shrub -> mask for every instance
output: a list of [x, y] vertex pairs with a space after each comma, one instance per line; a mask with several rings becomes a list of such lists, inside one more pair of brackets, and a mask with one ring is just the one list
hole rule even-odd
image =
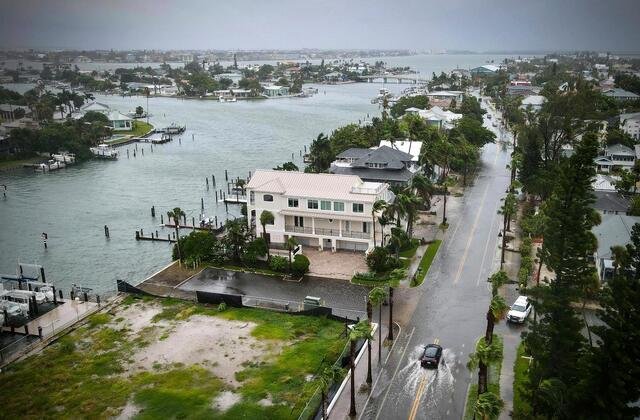
[[266, 241], [262, 238], [257, 238], [248, 244], [244, 257], [245, 262], [250, 265], [255, 265], [259, 257], [264, 257], [267, 253], [267, 246]]
[[[188, 235], [180, 238], [179, 242], [182, 259], [186, 261], [194, 261], [198, 260], [203, 261], [211, 261], [213, 257], [213, 250], [217, 240], [213, 234], [205, 231], [193, 231]], [[173, 254], [173, 259], [176, 260], [178, 256], [177, 247], [174, 245]]]
[[310, 263], [309, 259], [305, 256], [301, 254], [295, 256], [294, 260], [293, 260], [291, 268], [293, 273], [297, 275], [303, 275], [309, 271], [309, 267]]
[[377, 281], [379, 280], [376, 275], [375, 273], [370, 272], [360, 273], [362, 272], [357, 272], [352, 278], [352, 280], [361, 281]]
[[286, 272], [288, 267], [288, 259], [284, 257], [275, 255], [273, 257], [272, 255], [269, 264], [270, 269], [277, 272]]
[[372, 270], [377, 272], [381, 272], [386, 271], [389, 258], [389, 251], [386, 249], [381, 247], [377, 247], [367, 255], [366, 260], [367, 266]]
[[225, 302], [221, 302], [218, 306], [217, 310], [219, 311], [217, 312], [222, 312], [226, 310], [227, 308], [227, 306]]

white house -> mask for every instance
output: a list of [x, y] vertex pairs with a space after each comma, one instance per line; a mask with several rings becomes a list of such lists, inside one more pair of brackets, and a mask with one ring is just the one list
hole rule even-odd
[[592, 228], [592, 232], [597, 240], [598, 246], [594, 256], [597, 271], [601, 282], [603, 283], [612, 278], [614, 270], [613, 262], [614, 258], [612, 254], [611, 247], [616, 246], [624, 246], [630, 242], [631, 230], [634, 224], [640, 223], [640, 217], [628, 216], [619, 214], [602, 215], [602, 222], [598, 225]]
[[459, 91], [433, 91], [426, 94], [429, 99], [444, 100], [455, 100], [458, 104], [462, 102], [463, 98], [463, 92]]
[[[272, 243], [284, 243], [289, 236], [295, 238], [300, 244], [320, 249], [366, 251], [374, 248], [373, 234], [372, 205], [378, 200], [383, 200], [389, 203], [393, 202], [394, 196], [386, 183], [364, 182], [356, 175], [313, 174], [287, 171], [256, 170], [246, 187], [249, 198], [247, 211], [250, 227], [255, 226], [257, 236], [262, 234], [263, 227], [260, 223], [260, 215], [265, 209], [274, 215], [274, 225], [266, 225], [267, 236]], [[375, 227], [378, 242], [382, 238], [381, 227], [376, 221]]]
[[264, 86], [264, 95], [267, 97], [277, 97], [288, 96], [289, 94], [289, 87], [285, 86], [274, 85]]
[[622, 169], [629, 170], [633, 168], [636, 157], [635, 150], [633, 150], [628, 147], [621, 144], [614, 144], [605, 148], [604, 156], [595, 157], [595, 161], [598, 171], [607, 173], [616, 170]]
[[542, 107], [542, 105], [546, 102], [546, 98], [541, 95], [531, 95], [524, 98], [521, 102], [521, 108], [526, 109], [530, 107], [534, 112], [538, 112]]
[[454, 113], [450, 111], [444, 111], [441, 107], [435, 106], [428, 110], [424, 110], [418, 111], [418, 115], [424, 119], [428, 124], [433, 125], [441, 129], [448, 129], [452, 128], [455, 122], [464, 116], [461, 114]]
[[620, 114], [620, 127], [622, 131], [631, 136], [635, 140], [640, 140], [640, 112], [636, 113]]
[[132, 124], [133, 119], [123, 114], [118, 111], [113, 110], [107, 114], [107, 118], [108, 118], [111, 124], [114, 131], [129, 131], [133, 129], [133, 122]]

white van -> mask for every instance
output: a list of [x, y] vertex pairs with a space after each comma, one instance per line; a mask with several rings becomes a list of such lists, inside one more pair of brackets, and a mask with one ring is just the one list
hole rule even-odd
[[518, 323], [524, 323], [526, 319], [529, 315], [532, 308], [531, 304], [526, 296], [519, 296], [513, 304], [510, 309], [507, 315], [507, 321]]

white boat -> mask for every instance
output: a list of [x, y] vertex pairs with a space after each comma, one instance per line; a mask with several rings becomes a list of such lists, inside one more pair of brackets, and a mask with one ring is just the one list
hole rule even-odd
[[30, 291], [28, 290], [12, 289], [14, 290], [5, 290], [4, 293], [5, 296], [9, 296], [10, 298], [19, 299], [23, 298], [30, 299], [35, 297], [36, 303], [41, 304], [46, 301], [46, 294], [43, 292]]
[[102, 159], [106, 159], [115, 160], [118, 158], [118, 151], [106, 144], [100, 144], [96, 147], [91, 147], [90, 150], [96, 158]]
[[52, 159], [50, 160], [49, 160], [45, 163], [38, 164], [35, 168], [36, 171], [41, 172], [47, 172], [57, 170], [66, 167], [65, 163], [57, 161], [53, 159]]
[[383, 88], [381, 88], [377, 96], [371, 100], [371, 104], [382, 103], [384, 99], [384, 98], [391, 99], [393, 98], [393, 96], [387, 89]]
[[9, 318], [22, 316], [26, 316], [28, 312], [28, 307], [26, 311], [21, 304], [4, 299], [0, 299], [0, 312], [4, 313], [5, 309]]
[[237, 100], [235, 96], [229, 97], [219, 96], [218, 100], [222, 103], [231, 102], [237, 102]]
[[75, 163], [76, 158], [74, 154], [70, 153], [62, 152], [63, 153], [56, 154], [52, 154], [52, 157], [54, 161], [60, 162], [67, 165]]

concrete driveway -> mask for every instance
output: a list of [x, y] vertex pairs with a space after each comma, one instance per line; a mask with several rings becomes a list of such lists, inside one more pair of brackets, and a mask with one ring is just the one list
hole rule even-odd
[[303, 247], [303, 254], [309, 258], [310, 262], [310, 271], [308, 274], [312, 276], [343, 280], [349, 281], [356, 272], [364, 272], [368, 271], [364, 252], [340, 251], [333, 252], [329, 250], [319, 251], [310, 247]]

